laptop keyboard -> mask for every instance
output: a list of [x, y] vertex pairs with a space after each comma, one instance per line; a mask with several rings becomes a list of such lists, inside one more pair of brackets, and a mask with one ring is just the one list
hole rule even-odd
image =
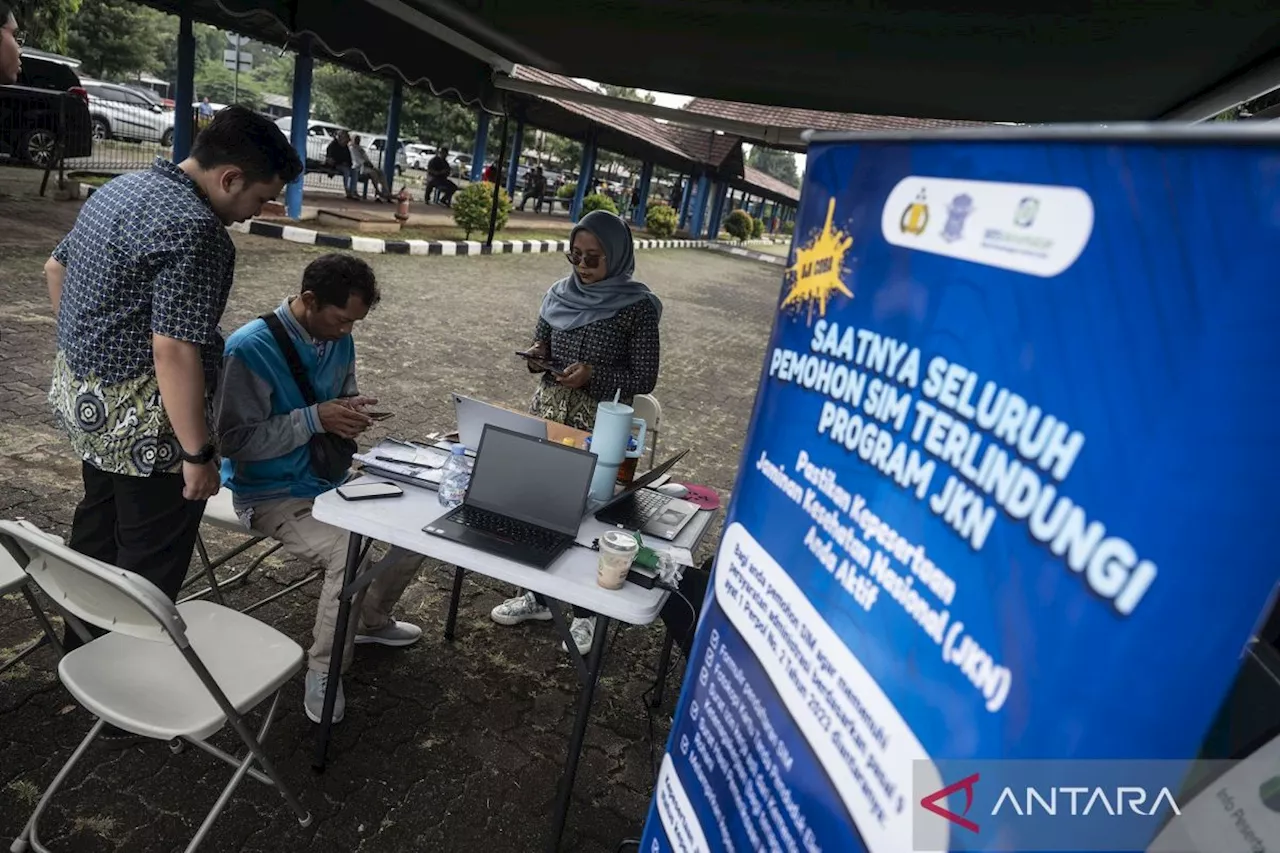
[[607, 523], [616, 524], [631, 529], [641, 529], [669, 503], [674, 499], [670, 496], [647, 488], [643, 488], [636, 491], [629, 500], [625, 500], [596, 514], [598, 519]]
[[452, 521], [469, 528], [514, 543], [529, 547], [542, 552], [552, 552], [563, 543], [565, 537], [560, 534], [502, 515], [463, 504], [458, 507], [450, 517]]

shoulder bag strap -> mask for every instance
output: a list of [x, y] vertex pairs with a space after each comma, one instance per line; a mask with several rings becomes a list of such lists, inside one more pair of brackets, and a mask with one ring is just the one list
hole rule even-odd
[[288, 365], [295, 383], [303, 398], [306, 405], [310, 406], [316, 404], [317, 400], [296, 347], [290, 337], [282, 321], [273, 311], [260, 316], [271, 332]]

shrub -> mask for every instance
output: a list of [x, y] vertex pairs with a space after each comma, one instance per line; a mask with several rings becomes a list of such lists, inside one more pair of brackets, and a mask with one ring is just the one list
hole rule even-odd
[[751, 237], [755, 239], [763, 238], [762, 237], [764, 233], [765, 225], [762, 218], [757, 218], [753, 220], [751, 230]]
[[794, 231], [794, 222], [789, 221], [779, 223], [778, 232], [784, 235], [789, 236], [793, 235]]
[[556, 192], [556, 197], [564, 199], [570, 199], [575, 195], [577, 188], [576, 182], [571, 183], [564, 183]]
[[665, 239], [670, 237], [676, 232], [678, 221], [677, 213], [673, 208], [665, 204], [652, 204], [648, 207], [646, 219], [646, 228], [649, 233], [658, 238]]
[[610, 213], [618, 214], [618, 210], [614, 201], [607, 196], [599, 193], [595, 193], [585, 197], [583, 201], [583, 207], [582, 211], [583, 215], [596, 210], [604, 210]]
[[734, 209], [725, 219], [723, 226], [724, 230], [731, 236], [740, 241], [744, 241], [752, 235], [753, 219], [746, 211], [739, 209]]
[[[494, 184], [485, 182], [475, 182], [457, 191], [452, 200], [452, 211], [455, 222], [465, 233], [468, 240], [473, 232], [481, 231], [487, 234], [493, 197]], [[499, 193], [495, 232], [500, 231], [507, 225], [512, 206], [510, 198], [505, 191], [500, 189]]]

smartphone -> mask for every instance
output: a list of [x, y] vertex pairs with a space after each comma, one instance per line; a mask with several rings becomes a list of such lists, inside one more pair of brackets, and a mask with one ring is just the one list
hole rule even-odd
[[555, 376], [560, 377], [565, 375], [564, 371], [559, 370], [546, 361], [538, 358], [522, 351], [516, 351], [516, 355], [526, 359], [529, 363], [535, 367], [545, 370]]
[[375, 421], [380, 421], [388, 419], [394, 416], [394, 413], [384, 412], [375, 412], [367, 411], [363, 413]]
[[401, 488], [393, 483], [381, 482], [377, 483], [359, 483], [341, 486], [337, 490], [339, 496], [345, 500], [354, 501], [399, 497], [403, 496], [404, 492]]

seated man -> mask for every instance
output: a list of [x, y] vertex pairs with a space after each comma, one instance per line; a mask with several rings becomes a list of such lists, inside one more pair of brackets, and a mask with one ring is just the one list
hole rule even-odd
[[366, 151], [361, 143], [361, 137], [357, 135], [352, 137], [349, 149], [356, 177], [353, 183], [353, 198], [354, 194], [355, 183], [360, 180], [367, 179], [373, 182], [375, 187], [375, 201], [381, 202], [392, 200], [383, 174], [369, 158]]
[[[223, 456], [223, 481], [232, 490], [237, 513], [257, 533], [280, 542], [289, 553], [324, 568], [305, 684], [304, 709], [311, 721], [320, 722], [347, 557], [348, 532], [317, 521], [310, 515], [314, 499], [334, 486], [313, 472], [309, 441], [322, 431], [353, 439], [373, 423], [361, 409], [377, 401], [357, 395], [352, 328], [381, 298], [372, 269], [363, 260], [344, 254], [327, 254], [311, 262], [304, 270], [300, 295], [289, 298], [274, 311], [295, 347], [318, 403], [308, 406], [267, 323], [259, 317], [239, 329], [227, 340], [215, 415]], [[387, 568], [353, 604], [342, 668], [349, 667], [354, 643], [377, 643], [395, 647], [411, 645], [422, 635], [419, 627], [392, 619], [390, 612], [415, 574], [423, 558], [414, 555]], [[345, 700], [340, 683], [333, 718], [337, 723], [344, 715]]]
[[326, 148], [325, 165], [342, 177], [346, 197], [350, 199], [357, 199], [356, 186], [356, 176], [349, 147], [350, 140], [349, 136], [345, 130], [340, 130]]
[[447, 158], [449, 153], [447, 148], [441, 147], [435, 156], [430, 159], [427, 166], [429, 179], [426, 185], [424, 202], [430, 203], [433, 190], [440, 189], [442, 196], [442, 203], [446, 206], [451, 206], [451, 198], [458, 188], [457, 184], [450, 180], [451, 170]]

